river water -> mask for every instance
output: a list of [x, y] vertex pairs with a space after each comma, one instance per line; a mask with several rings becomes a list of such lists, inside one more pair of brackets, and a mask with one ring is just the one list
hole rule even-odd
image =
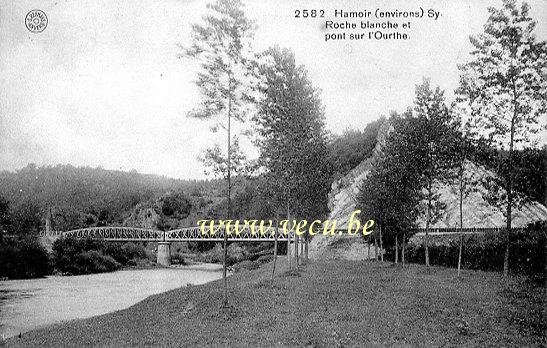
[[151, 295], [163, 292], [189, 284], [196, 285], [222, 278], [222, 271], [215, 265], [203, 264], [178, 268], [172, 268], [137, 270], [126, 270], [109, 273], [75, 276], [55, 276], [39, 279], [0, 281], [0, 339], [5, 338], [40, 327], [72, 319], [85, 318], [110, 312], [129, 307]]

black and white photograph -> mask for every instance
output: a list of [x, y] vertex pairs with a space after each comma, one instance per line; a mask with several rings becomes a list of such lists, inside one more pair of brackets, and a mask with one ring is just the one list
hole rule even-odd
[[547, 0], [97, 0], [0, 0], [0, 347], [547, 347]]

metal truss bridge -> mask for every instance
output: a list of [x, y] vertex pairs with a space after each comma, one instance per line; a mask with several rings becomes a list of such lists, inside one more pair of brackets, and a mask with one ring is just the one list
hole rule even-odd
[[[91, 227], [63, 232], [59, 231], [44, 231], [40, 232], [40, 236], [55, 238], [64, 237], [70, 237], [78, 239], [92, 239], [110, 241], [142, 241], [165, 242], [202, 241], [212, 241], [216, 242], [224, 240], [225, 227], [220, 227], [216, 233], [211, 234], [207, 226], [205, 235], [199, 227], [190, 227], [167, 231], [162, 231], [131, 227]], [[281, 229], [271, 228], [269, 232], [265, 234], [260, 234], [257, 230], [253, 233], [249, 227], [245, 227], [237, 235], [232, 227], [228, 236], [228, 241], [253, 242], [258, 242], [275, 241], [275, 235], [274, 231], [277, 230], [278, 241], [288, 241], [288, 237]], [[290, 232], [289, 236], [295, 234]]]
[[[40, 232], [40, 236], [53, 238], [66, 237], [70, 237], [78, 239], [90, 239], [110, 241], [142, 241], [165, 242], [200, 241], [209, 241], [216, 242], [224, 240], [225, 226], [218, 228], [214, 234], [209, 233], [209, 227], [206, 228], [207, 233], [203, 234], [200, 227], [190, 227], [167, 231], [162, 231], [132, 227], [94, 227], [65, 231], [44, 231]], [[275, 228], [271, 228], [267, 234], [261, 234], [257, 231], [252, 233], [251, 227], [247, 226], [241, 230], [237, 235], [232, 227], [228, 237], [228, 241], [255, 242], [266, 242], [275, 240]], [[440, 229], [430, 229], [429, 235], [447, 235], [451, 234], [456, 235], [460, 233], [467, 234], [481, 234], [487, 232], [500, 232], [504, 228], [470, 228], [461, 230], [457, 229], [442, 228]], [[289, 238], [294, 239], [294, 231], [291, 231], [287, 236], [281, 228], [277, 229], [278, 241], [283, 242], [287, 242]], [[417, 229], [413, 231], [417, 237], [425, 235], [425, 229]], [[342, 230], [336, 229], [337, 234], [342, 234]]]

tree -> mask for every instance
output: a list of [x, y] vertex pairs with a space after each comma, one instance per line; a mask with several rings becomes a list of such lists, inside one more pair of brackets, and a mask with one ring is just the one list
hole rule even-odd
[[12, 216], [13, 229], [14, 233], [22, 236], [25, 235], [35, 235], [39, 232], [42, 225], [42, 213], [37, 203], [29, 198], [14, 208]]
[[[429, 80], [424, 79], [423, 84], [416, 86], [416, 96], [414, 109], [415, 129], [412, 139], [416, 141], [409, 150], [413, 153], [412, 157], [420, 164], [418, 170], [418, 178], [424, 188], [425, 200], [425, 265], [429, 268], [429, 229], [431, 224], [439, 218], [444, 208], [443, 203], [439, 200], [440, 196], [438, 191], [439, 185], [450, 182], [454, 166], [454, 148], [451, 140], [454, 136], [456, 126], [451, 112], [445, 103], [444, 94], [438, 86], [434, 91], [430, 87]], [[422, 136], [416, 138], [416, 132]]]
[[[455, 176], [457, 187], [452, 186], [451, 189], [458, 195], [459, 201], [460, 232], [458, 258], [457, 275], [460, 276], [462, 261], [462, 256], [464, 240], [463, 227], [463, 205], [464, 199], [468, 197], [470, 193], [475, 192], [479, 180], [469, 168], [473, 164], [469, 161], [474, 159], [475, 146], [473, 139], [472, 129], [469, 123], [465, 121], [461, 114], [456, 119], [457, 131], [453, 133], [451, 139], [453, 142], [455, 165], [456, 169]], [[463, 112], [463, 110], [455, 107], [456, 110]]]
[[[381, 164], [372, 169], [360, 186], [357, 201], [361, 211], [369, 217], [374, 219], [380, 231], [380, 249], [384, 248], [383, 247], [382, 228], [385, 232], [385, 226], [387, 226], [393, 211], [393, 205], [389, 209], [388, 205], [392, 203], [391, 199], [395, 197], [390, 194], [390, 188], [387, 180], [389, 175], [382, 164], [385, 162], [380, 162]], [[396, 240], [395, 244], [396, 248], [396, 261], [398, 256], [397, 247], [397, 236], [395, 236]]]
[[345, 175], [351, 170], [356, 167], [364, 160], [372, 155], [377, 142], [378, 132], [382, 124], [386, 123], [386, 118], [383, 116], [378, 119], [367, 124], [363, 131], [357, 130], [346, 130], [340, 135], [334, 135], [330, 136], [328, 144], [328, 153], [327, 157], [333, 179], [335, 180]]
[[174, 216], [180, 219], [184, 219], [190, 214], [191, 208], [191, 202], [185, 194], [183, 190], [176, 190], [178, 191], [168, 193], [163, 199], [161, 210], [164, 215], [170, 217]]
[[383, 230], [387, 233], [386, 238], [395, 238], [396, 255], [398, 255], [398, 239], [402, 233], [403, 247], [403, 266], [404, 264], [404, 244], [407, 237], [407, 231], [415, 226], [419, 211], [419, 204], [423, 196], [422, 189], [419, 178], [419, 172], [416, 165], [417, 158], [413, 157], [414, 152], [412, 150], [418, 143], [420, 136], [418, 125], [415, 119], [411, 117], [411, 109], [402, 115], [393, 113], [389, 120], [392, 130], [387, 137], [385, 144], [381, 144], [379, 157], [372, 164], [372, 169], [361, 185], [357, 199], [362, 211], [376, 220]]
[[[264, 96], [255, 119], [257, 135], [255, 142], [260, 152], [259, 162], [266, 172], [272, 195], [272, 199], [279, 213], [289, 206], [289, 214], [295, 218], [310, 219], [321, 217], [325, 214], [328, 189], [329, 175], [326, 169], [327, 142], [324, 127], [324, 113], [318, 90], [314, 88], [308, 77], [304, 66], [296, 64], [294, 54], [289, 50], [277, 47], [266, 50], [262, 55], [269, 58], [270, 64], [263, 66], [260, 71], [265, 80], [262, 92]], [[305, 236], [307, 250], [308, 235]]]
[[0, 242], [2, 238], [4, 233], [7, 233], [11, 226], [11, 218], [10, 214], [9, 203], [4, 197], [0, 196]]
[[547, 54], [546, 41], [537, 41], [534, 32], [536, 24], [529, 15], [529, 6], [525, 2], [519, 8], [514, 0], [504, 0], [502, 9], [488, 8], [490, 15], [484, 27], [484, 32], [475, 36], [471, 36], [470, 40], [474, 48], [471, 54], [471, 61], [461, 66], [460, 86], [458, 92], [462, 99], [466, 101], [470, 111], [470, 117], [475, 127], [498, 148], [507, 150], [506, 166], [508, 175], [505, 179], [506, 203], [506, 243], [504, 259], [504, 275], [508, 274], [509, 262], [510, 234], [512, 223], [512, 208], [514, 204], [513, 185], [514, 176], [513, 157], [515, 146], [520, 146], [533, 140], [531, 135], [536, 134], [543, 125], [539, 125], [539, 118], [547, 111], [547, 84], [546, 80]]
[[[206, 6], [211, 13], [203, 17], [204, 24], [192, 24], [192, 45], [188, 48], [184, 48], [184, 56], [198, 60], [200, 64], [200, 70], [196, 83], [202, 99], [198, 107], [189, 112], [187, 116], [201, 119], [214, 120], [212, 128], [214, 132], [224, 128], [227, 135], [227, 143], [226, 156], [217, 156], [219, 151], [215, 149], [209, 158], [226, 167], [227, 195], [226, 219], [231, 219], [231, 207], [232, 145], [233, 121], [244, 123], [249, 105], [253, 100], [253, 74], [250, 45], [254, 28], [253, 22], [248, 19], [242, 9], [243, 5], [240, 0], [218, 0]], [[224, 233], [224, 265], [223, 269], [224, 289], [224, 306], [228, 306], [227, 289], [227, 233]]]

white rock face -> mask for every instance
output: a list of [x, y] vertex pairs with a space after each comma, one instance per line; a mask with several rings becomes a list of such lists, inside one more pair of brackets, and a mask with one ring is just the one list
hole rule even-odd
[[[471, 162], [466, 162], [466, 173], [477, 182], [474, 186], [476, 190], [463, 199], [462, 203], [463, 219], [463, 228], [501, 228], [505, 227], [506, 219], [503, 212], [504, 206], [497, 207], [489, 203], [485, 198], [488, 194], [487, 189], [482, 182], [487, 178], [495, 177], [496, 174], [478, 165]], [[446, 206], [441, 217], [430, 226], [433, 228], [460, 228], [459, 194], [457, 183], [450, 185], [440, 185], [439, 189], [440, 195], [440, 199]], [[512, 227], [523, 227], [533, 222], [547, 220], [547, 208], [538, 202], [534, 201], [524, 201], [512, 209]], [[425, 228], [425, 221], [421, 218], [417, 224], [421, 228]], [[500, 189], [500, 195], [505, 194], [505, 190]]]
[[[366, 159], [353, 169], [346, 175], [333, 183], [329, 197], [328, 207], [330, 208], [329, 220], [336, 220], [338, 228], [346, 229], [351, 215], [356, 209], [357, 197], [361, 183], [366, 177], [372, 168], [372, 164], [377, 157], [381, 154], [386, 138], [393, 128], [386, 120], [379, 129], [377, 142], [372, 156]], [[343, 235], [329, 236], [316, 235], [310, 243], [309, 254], [310, 258], [339, 258], [353, 260], [361, 260], [369, 258], [369, 250], [368, 245], [363, 238], [357, 236], [350, 236], [345, 233]], [[370, 253], [370, 258], [375, 258], [375, 249], [372, 245]], [[365, 215], [361, 214], [361, 220], [368, 220]], [[343, 242], [339, 241], [341, 239], [345, 240]]]
[[154, 207], [149, 204], [138, 204], [133, 210], [130, 216], [124, 220], [123, 226], [127, 226], [136, 227], [155, 230], [158, 230], [158, 224], [160, 220], [160, 216]]
[[[329, 198], [328, 206], [330, 210], [329, 220], [337, 220], [337, 227], [346, 229], [351, 214], [355, 211], [360, 184], [366, 177], [370, 171], [374, 162], [381, 154], [387, 137], [393, 128], [386, 120], [380, 128], [377, 143], [372, 156], [366, 159], [346, 175], [333, 183]], [[480, 183], [481, 179], [496, 176], [493, 172], [468, 161], [466, 169], [470, 176], [476, 179], [479, 183], [475, 192], [470, 193], [463, 201], [463, 228], [482, 228], [505, 227], [505, 220], [502, 209], [492, 205], [484, 199], [487, 193], [486, 188]], [[310, 243], [310, 249], [309, 254], [311, 258], [341, 258], [355, 260], [368, 259], [368, 248], [363, 238], [344, 234], [333, 236], [315, 236]], [[458, 183], [450, 185], [439, 185], [440, 199], [446, 206], [441, 217], [431, 225], [431, 228], [459, 228], [460, 222]], [[532, 222], [547, 220], [547, 207], [535, 201], [529, 201], [513, 209], [512, 216], [512, 226], [517, 227], [523, 227]], [[418, 226], [424, 228], [426, 222], [422, 219], [418, 219]], [[365, 211], [360, 215], [363, 221], [368, 220]], [[370, 256], [374, 258], [374, 246]], [[500, 194], [505, 193], [501, 189]]]

